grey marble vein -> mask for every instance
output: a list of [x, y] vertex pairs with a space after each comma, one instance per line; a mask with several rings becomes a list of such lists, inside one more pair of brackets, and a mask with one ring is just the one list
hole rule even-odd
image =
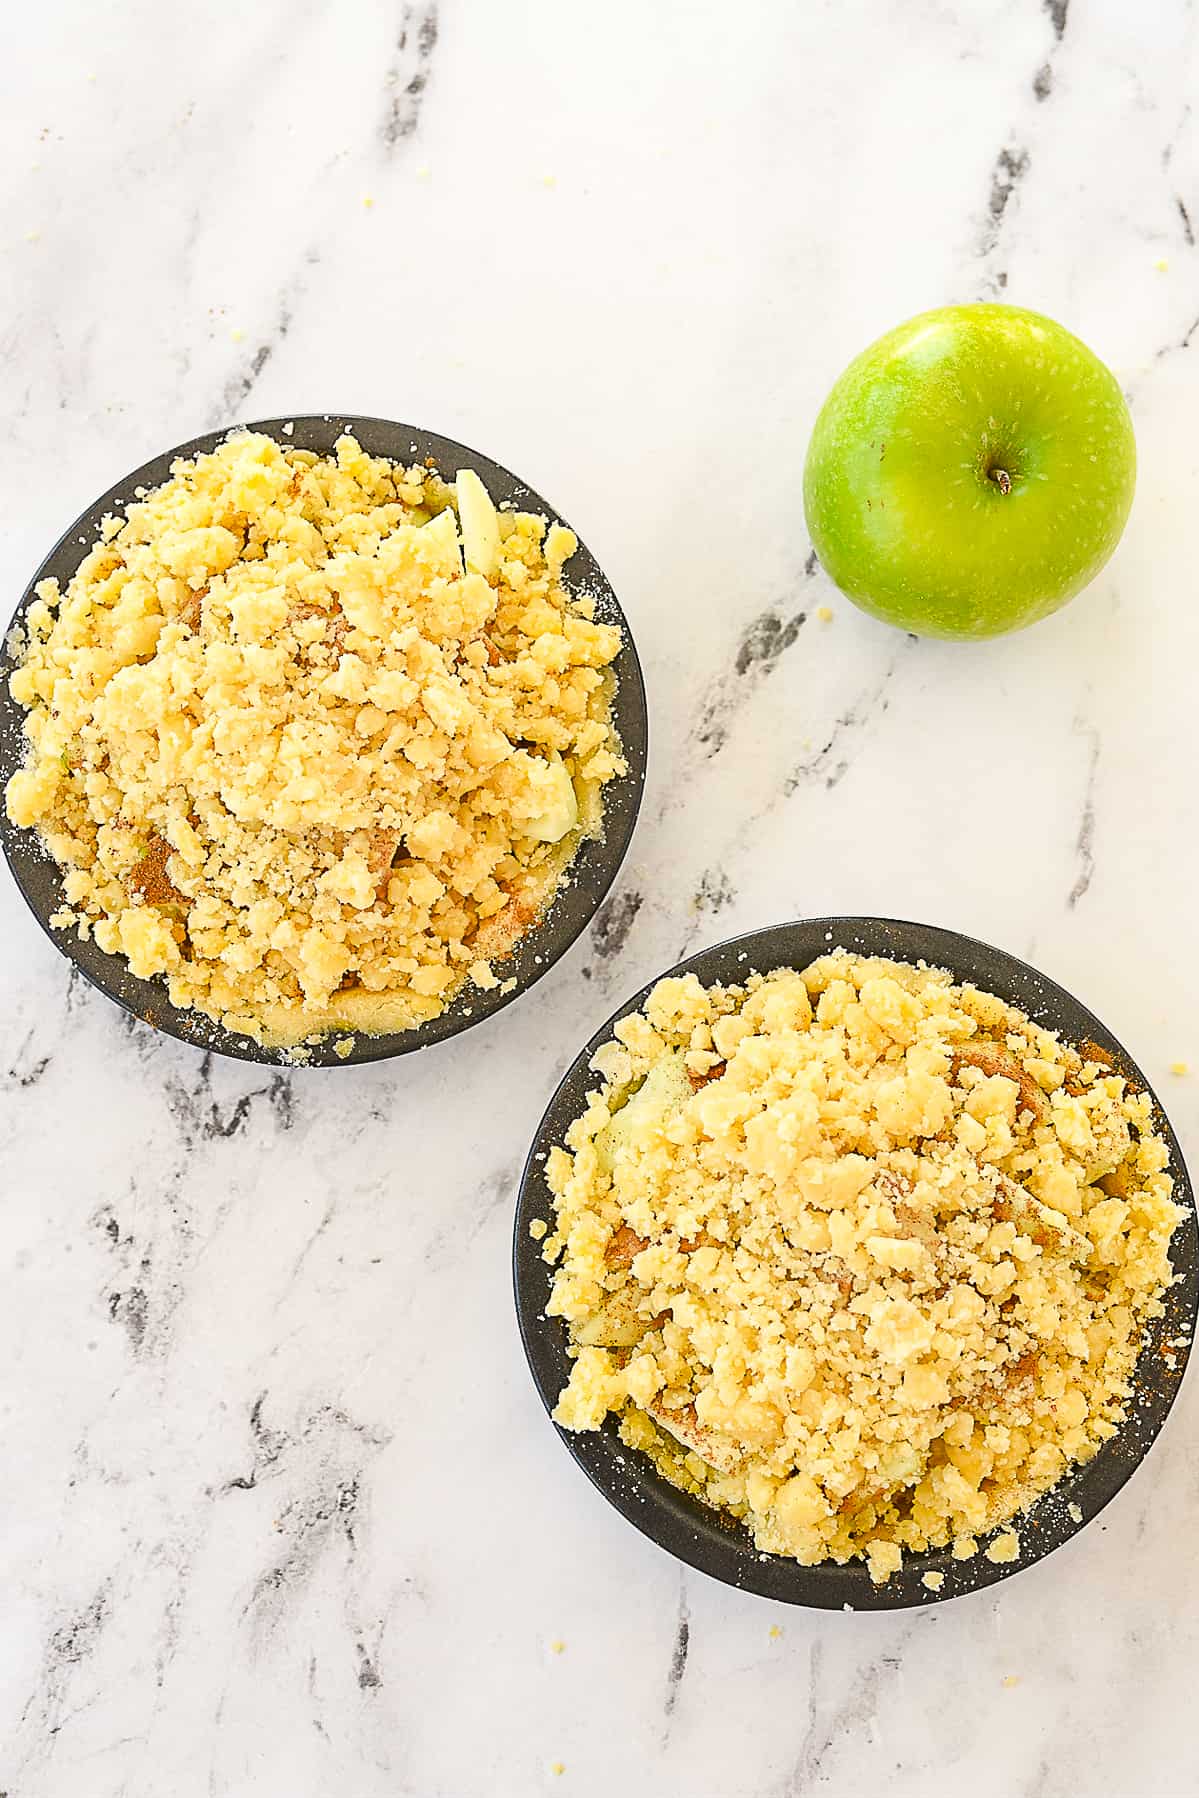
[[663, 1712], [664, 1718], [663, 1741], [668, 1739], [686, 1672], [690, 1650], [691, 1632], [691, 1620], [687, 1592], [687, 1575], [680, 1569], [677, 1613], [667, 1675]]
[[1080, 724], [1078, 728], [1088, 741], [1087, 773], [1075, 848], [1077, 872], [1067, 899], [1068, 908], [1073, 910], [1087, 894], [1094, 876], [1096, 865], [1095, 835], [1096, 825], [1096, 789], [1101, 750], [1101, 736], [1095, 728]]
[[997, 154], [991, 175], [986, 221], [979, 239], [979, 256], [986, 259], [998, 246], [1008, 208], [1028, 173], [1031, 163], [1030, 153], [1026, 147], [1006, 144]]
[[644, 901], [644, 895], [634, 886], [621, 886], [601, 905], [590, 928], [589, 935], [592, 954], [599, 962], [619, 958], [626, 945]]
[[784, 1781], [779, 1798], [803, 1798], [831, 1779], [826, 1763], [834, 1755], [841, 1759], [854, 1740], [871, 1727], [878, 1709], [880, 1694], [886, 1682], [894, 1678], [900, 1666], [899, 1657], [886, 1655], [864, 1665], [847, 1690], [830, 1705], [822, 1703], [825, 1661], [819, 1642], [812, 1645], [809, 1660], [809, 1697], [808, 1722], [800, 1754]]
[[1050, 18], [1055, 39], [1060, 43], [1065, 34], [1069, 15], [1070, 0], [1043, 0], [1044, 9]]
[[[759, 684], [773, 673], [781, 657], [795, 644], [808, 616], [802, 607], [789, 610], [778, 602], [754, 616], [742, 630], [728, 671], [717, 676], [705, 691], [698, 714], [691, 728], [691, 740], [702, 757], [713, 758], [724, 748], [734, 719], [751, 699]], [[818, 570], [815, 555], [810, 550], [803, 565], [803, 580], [811, 580]]]
[[[908, 1617], [791, 1612], [682, 1570], [603, 1503], [562, 1450], [524, 1369], [510, 1296], [511, 1200], [530, 1136], [564, 1067], [618, 1001], [688, 951], [790, 915], [866, 911], [927, 918], [1033, 954], [1116, 1029], [1153, 1078], [1193, 1160], [1199, 1151], [1199, 1067], [1194, 920], [1194, 419], [1198, 402], [1196, 10], [1184, 0], [817, 8], [763, 0], [733, 22], [718, 0], [673, 7], [524, 5], [261, 6], [219, 30], [204, 9], [63, 4], [14, 16], [0, 202], [7, 299], [1, 327], [7, 485], [0, 544], [12, 596], [76, 512], [130, 467], [206, 425], [333, 404], [421, 422], [489, 452], [555, 498], [605, 564], [636, 632], [653, 713], [650, 784], [629, 861], [581, 942], [519, 1004], [458, 1040], [388, 1064], [329, 1072], [232, 1064], [158, 1037], [75, 976], [0, 881], [1, 1408], [8, 1451], [0, 1491], [0, 1790], [13, 1798], [529, 1798], [529, 1794], [812, 1798], [1174, 1798], [1199, 1786], [1188, 1705], [1199, 1640], [1199, 1579], [1182, 1553], [1199, 1499], [1191, 1386], [1138, 1478], [1075, 1543], [987, 1595]], [[1092, 590], [1031, 632], [977, 647], [905, 640], [844, 602], [811, 556], [801, 508], [805, 439], [832, 379], [854, 353], [908, 313], [975, 293], [1057, 315], [1108, 360], [1134, 406], [1140, 490], [1124, 543]]]
[[433, 54], [438, 41], [439, 19], [436, 0], [418, 0], [404, 6], [395, 55], [386, 75], [388, 92], [381, 132], [383, 144], [388, 152], [393, 152], [416, 132], [430, 76]]

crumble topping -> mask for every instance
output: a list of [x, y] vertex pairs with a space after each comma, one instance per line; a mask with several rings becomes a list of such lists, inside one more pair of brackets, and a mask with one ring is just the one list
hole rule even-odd
[[175, 463], [169, 480], [110, 519], [63, 594], [48, 580], [27, 612], [25, 657], [10, 679], [13, 696], [28, 709], [29, 757], [6, 788], [9, 818], [37, 829], [64, 873], [64, 903], [52, 921], [125, 956], [137, 976], [165, 975], [172, 1000], [265, 1042], [292, 1043], [327, 1030], [400, 1030], [438, 1015], [468, 978], [482, 990], [498, 984], [490, 963], [510, 950], [551, 899], [582, 835], [600, 828], [603, 784], [625, 769], [609, 718], [619, 631], [595, 620], [592, 601], [567, 593], [561, 570], [578, 545], [567, 529], [530, 514], [500, 514], [473, 472], [448, 485], [431, 469], [371, 458], [347, 435], [327, 458], [244, 431], [197, 459]]
[[[1148, 1096], [1132, 1092], [1097, 1045], [1068, 1046], [999, 999], [932, 969], [834, 952], [806, 969], [752, 976], [743, 987], [705, 989], [694, 976], [664, 979], [593, 1058], [602, 1082], [546, 1162], [556, 1213], [542, 1252], [555, 1269], [548, 1312], [569, 1321], [573, 1367], [554, 1414], [563, 1427], [587, 1431], [616, 1413], [624, 1442], [645, 1452], [674, 1484], [743, 1521], [759, 1549], [810, 1564], [864, 1557], [876, 1583], [898, 1571], [905, 1553], [948, 1547], [962, 1560], [1115, 1433], [1124, 1415], [1141, 1336], [1172, 1276], [1168, 1244], [1180, 1216]], [[995, 1563], [1017, 1558], [1019, 1537], [1005, 1528], [985, 1550]]]

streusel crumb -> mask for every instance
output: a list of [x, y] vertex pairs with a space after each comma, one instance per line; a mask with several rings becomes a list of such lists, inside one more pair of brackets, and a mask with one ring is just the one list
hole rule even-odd
[[[948, 1546], [962, 1559], [1112, 1436], [1123, 1418], [1142, 1333], [1171, 1277], [1168, 1243], [1180, 1216], [1147, 1096], [1132, 1092], [1092, 1044], [1075, 1051], [1000, 1000], [930, 969], [835, 952], [806, 969], [751, 977], [744, 987], [704, 989], [694, 977], [664, 979], [594, 1058], [602, 1083], [546, 1163], [557, 1219], [542, 1252], [556, 1268], [548, 1311], [569, 1320], [573, 1368], [554, 1415], [565, 1428], [592, 1430], [615, 1412], [625, 1443], [646, 1452], [674, 1484], [745, 1522], [758, 1548], [809, 1564], [863, 1557], [879, 1583], [899, 1569], [904, 1554]], [[1014, 1559], [1020, 1543], [1008, 1529], [987, 1550], [993, 1561]]]
[[196, 1008], [259, 1040], [288, 1044], [335, 1029], [385, 1031], [417, 1025], [443, 1010], [468, 977], [482, 990], [498, 983], [489, 963], [508, 952], [550, 900], [582, 834], [599, 828], [603, 785], [625, 767], [608, 718], [620, 634], [564, 588], [561, 569], [578, 545], [570, 531], [529, 514], [497, 512], [478, 477], [467, 471], [451, 487], [429, 469], [372, 458], [346, 435], [327, 458], [244, 432], [194, 460], [175, 463], [169, 480], [111, 519], [64, 592], [44, 581], [26, 615], [27, 648], [10, 686], [28, 714], [29, 758], [6, 789], [9, 818], [37, 829], [65, 872], [63, 905], [52, 921], [125, 956], [137, 976], [165, 975], [174, 1005]]

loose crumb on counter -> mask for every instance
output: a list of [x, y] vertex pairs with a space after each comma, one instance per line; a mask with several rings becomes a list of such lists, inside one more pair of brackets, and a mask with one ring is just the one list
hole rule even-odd
[[1172, 1275], [1168, 1245], [1180, 1216], [1150, 1101], [1100, 1058], [1069, 1046], [1000, 1000], [935, 969], [835, 951], [801, 972], [783, 968], [739, 986], [704, 988], [693, 975], [662, 980], [592, 1059], [598, 1081], [545, 1168], [556, 1211], [542, 1252], [555, 1271], [546, 1314], [568, 1321], [572, 1371], [553, 1414], [563, 1428], [591, 1431], [615, 1413], [621, 1438], [682, 1490], [743, 1522], [758, 1550], [808, 1564], [864, 1558], [876, 1584], [898, 1572], [906, 1554], [946, 1548], [965, 1561], [997, 1530], [985, 1553], [994, 1564], [1014, 1562], [1021, 1548], [1010, 1521], [1115, 1435], [1125, 1415], [1143, 1331]]

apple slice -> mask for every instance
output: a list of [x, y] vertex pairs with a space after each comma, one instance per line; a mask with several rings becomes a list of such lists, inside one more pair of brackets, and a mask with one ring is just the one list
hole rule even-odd
[[655, 1135], [692, 1095], [692, 1089], [681, 1050], [666, 1057], [653, 1065], [640, 1086], [593, 1140], [603, 1172], [611, 1173], [616, 1155], [622, 1148], [631, 1153], [650, 1147]]
[[477, 573], [490, 581], [497, 568], [500, 539], [497, 512], [485, 486], [472, 470], [459, 470], [456, 477], [456, 496], [467, 569]]
[[693, 1453], [718, 1472], [726, 1474], [736, 1472], [745, 1460], [745, 1451], [730, 1439], [700, 1424], [693, 1403], [678, 1409], [669, 1410], [657, 1396], [644, 1407], [650, 1417], [688, 1451]]
[[422, 539], [428, 544], [432, 559], [439, 571], [448, 575], [460, 575], [462, 571], [462, 557], [458, 534], [457, 521], [452, 509], [448, 507], [419, 528]]
[[540, 764], [537, 778], [538, 798], [542, 806], [541, 812], [531, 819], [527, 827], [529, 836], [546, 843], [556, 843], [577, 825], [579, 816], [577, 798], [569, 771], [559, 757], [555, 756], [550, 761]]

